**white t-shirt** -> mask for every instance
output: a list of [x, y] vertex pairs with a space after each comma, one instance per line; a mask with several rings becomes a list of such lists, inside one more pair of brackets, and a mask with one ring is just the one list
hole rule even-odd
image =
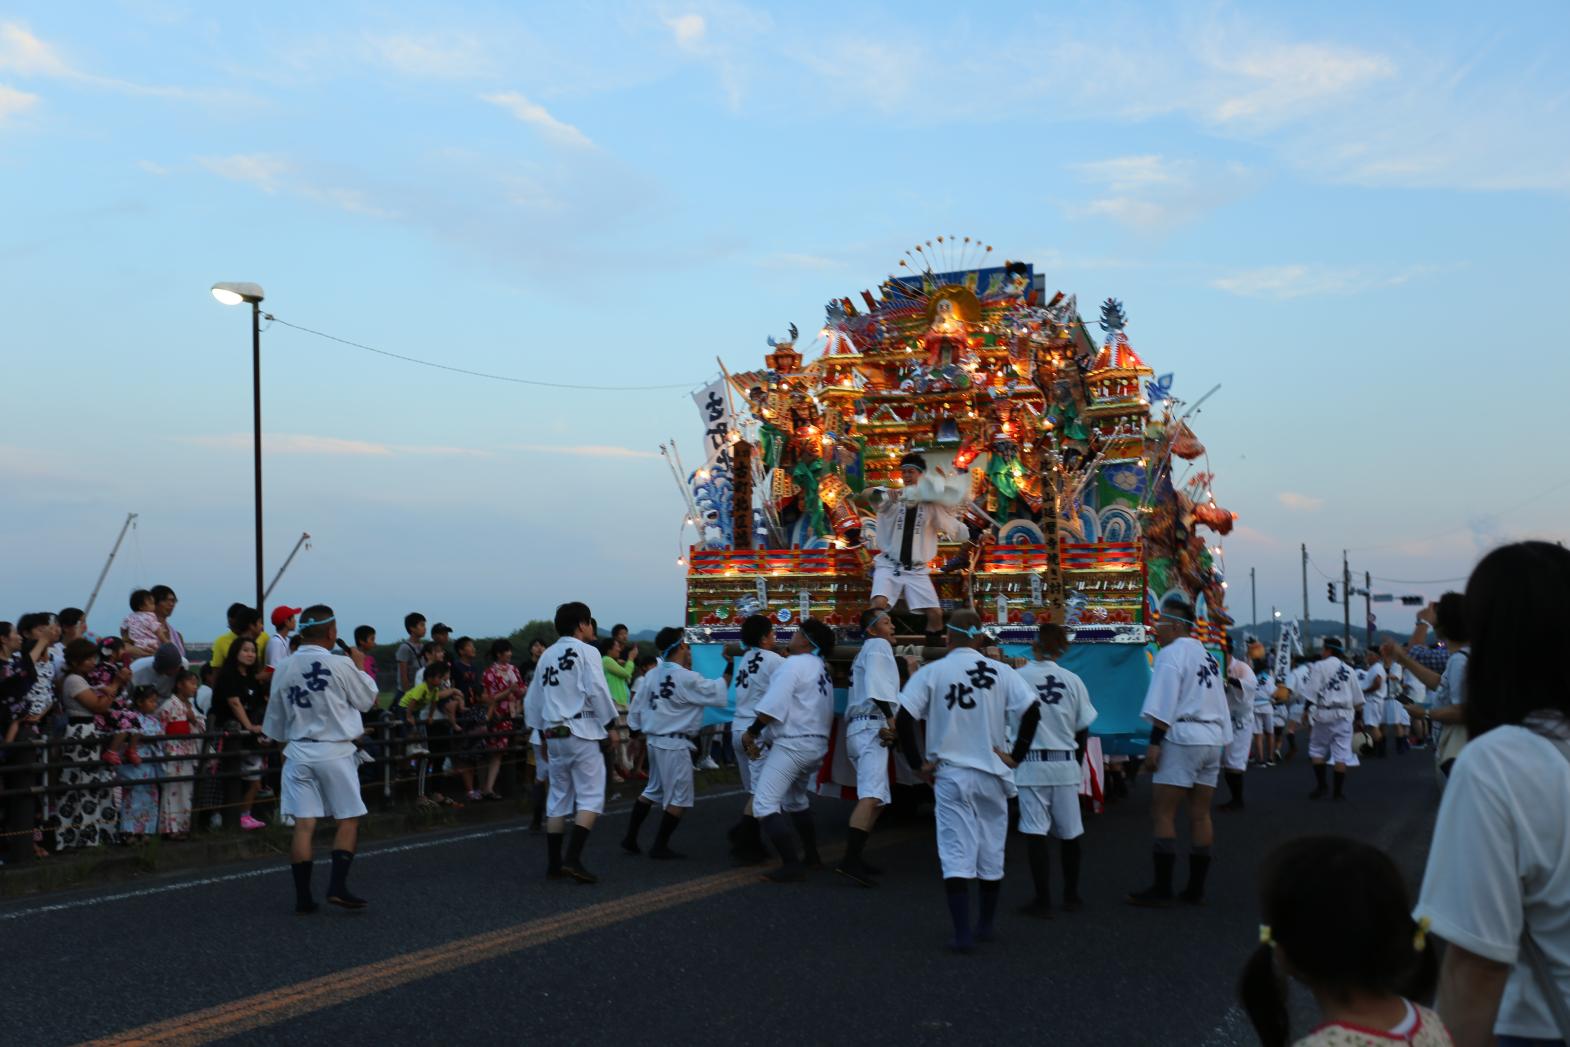
[[878, 549], [877, 564], [886, 568], [900, 567], [908, 533], [910, 537], [908, 566], [901, 567], [905, 572], [926, 573], [928, 563], [938, 554], [939, 532], [953, 534], [959, 530], [959, 518], [955, 509], [936, 502], [916, 502], [887, 495], [876, 512], [875, 539]]
[[1570, 1000], [1570, 764], [1552, 742], [1526, 727], [1504, 726], [1473, 739], [1457, 758], [1441, 803], [1416, 915], [1430, 917], [1433, 933], [1485, 959], [1516, 965], [1507, 982], [1494, 1030], [1498, 1034], [1555, 1040], [1560, 1037], [1531, 969], [1519, 960], [1523, 921], [1546, 958], [1560, 993]]
[[1466, 700], [1466, 669], [1469, 659], [1469, 650], [1462, 648], [1451, 653], [1443, 670], [1438, 688], [1433, 693], [1433, 707], [1464, 704]]
[[[868, 714], [881, 714], [874, 702], [879, 700], [892, 706], [897, 703], [900, 688], [898, 670], [892, 646], [887, 640], [879, 637], [866, 638], [852, 665], [848, 702], [845, 714], [847, 719]], [[862, 721], [860, 725], [876, 731], [880, 725], [872, 721]]]
[[266, 666], [276, 671], [293, 652], [291, 649], [290, 638], [275, 633], [266, 646]]
[[928, 663], [909, 678], [900, 696], [899, 703], [914, 718], [926, 721], [926, 759], [944, 765], [966, 767], [1007, 778], [1013, 773], [993, 749], [1006, 749], [1008, 719], [1021, 717], [1037, 700], [1037, 692], [1011, 667], [986, 657], [974, 648], [952, 650], [937, 662]]
[[778, 722], [772, 727], [775, 739], [802, 737], [828, 738], [833, 718], [834, 694], [826, 666], [818, 655], [807, 653], [794, 655], [784, 659], [780, 667], [772, 674], [768, 689], [757, 705], [755, 714], [767, 714]]
[[734, 674], [734, 685], [736, 698], [734, 720], [744, 731], [756, 717], [757, 705], [768, 689], [773, 675], [786, 660], [774, 651], [761, 648], [752, 648], [745, 651], [738, 660], [738, 664]]
[[1419, 705], [1426, 705], [1428, 701], [1428, 691], [1424, 684], [1409, 670], [1403, 670], [1402, 681], [1402, 689], [1406, 700]]
[[684, 750], [690, 748], [686, 735], [697, 733], [701, 725], [703, 707], [724, 707], [728, 699], [726, 682], [722, 679], [709, 679], [696, 672], [669, 661], [662, 661], [646, 675], [637, 700], [642, 703], [639, 718], [640, 729], [647, 734], [649, 747], [653, 749]]
[[[1098, 715], [1081, 678], [1050, 660], [1031, 661], [1017, 671], [1019, 675], [1035, 692], [1041, 715], [1030, 748], [1032, 752], [1037, 750], [1074, 751], [1077, 747], [1076, 734], [1089, 728]], [[1082, 777], [1081, 767], [1076, 760], [1030, 761], [1021, 762], [1014, 772], [1015, 783], [1021, 786], [1078, 785]], [[1009, 748], [1018, 737], [1019, 717], [1009, 716]]]
[[1141, 712], [1142, 718], [1153, 722], [1158, 720], [1168, 725], [1166, 739], [1174, 744], [1195, 745], [1226, 745], [1232, 738], [1232, 729], [1228, 702], [1216, 662], [1200, 643], [1191, 637], [1180, 637], [1158, 651]]
[[1265, 672], [1257, 675], [1253, 696], [1253, 706], [1256, 713], [1271, 712], [1274, 707], [1274, 695], [1275, 685], [1272, 674]]
[[1312, 720], [1321, 723], [1353, 719], [1364, 700], [1356, 672], [1337, 656], [1327, 656], [1312, 664], [1305, 686], [1305, 693], [1313, 705]]
[[362, 714], [376, 705], [377, 689], [370, 676], [359, 669], [349, 657], [336, 654], [309, 642], [283, 663], [274, 677], [262, 727], [264, 735], [278, 742], [286, 742], [285, 757], [305, 764], [350, 756], [354, 751], [353, 740], [364, 733]]

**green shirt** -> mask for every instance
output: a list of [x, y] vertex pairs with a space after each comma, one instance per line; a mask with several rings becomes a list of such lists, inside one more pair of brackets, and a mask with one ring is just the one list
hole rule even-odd
[[626, 710], [630, 699], [630, 684], [635, 668], [630, 659], [625, 662], [618, 662], [608, 655], [601, 658], [611, 697], [619, 710]]

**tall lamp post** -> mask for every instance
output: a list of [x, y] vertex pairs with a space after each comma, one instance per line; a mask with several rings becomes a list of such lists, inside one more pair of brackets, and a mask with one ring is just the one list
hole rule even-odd
[[260, 304], [264, 299], [263, 289], [258, 284], [246, 282], [219, 282], [212, 286], [211, 293], [218, 302], [225, 305], [252, 304], [253, 387], [253, 417], [255, 572], [256, 609], [259, 614], [263, 613], [264, 587], [263, 554], [263, 500], [261, 434], [260, 344]]

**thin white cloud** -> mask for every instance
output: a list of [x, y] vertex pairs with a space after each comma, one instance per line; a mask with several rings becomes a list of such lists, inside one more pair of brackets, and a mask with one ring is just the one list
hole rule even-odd
[[294, 170], [293, 165], [279, 156], [268, 154], [237, 154], [228, 156], [197, 157], [197, 162], [208, 171], [227, 179], [252, 185], [269, 194], [277, 192], [281, 186], [283, 177]]
[[1402, 285], [1434, 271], [1433, 266], [1414, 266], [1397, 269], [1369, 267], [1338, 267], [1302, 264], [1288, 264], [1247, 269], [1215, 278], [1210, 282], [1212, 287], [1238, 296], [1286, 300], [1312, 296], [1343, 295]]
[[537, 129], [542, 135], [559, 144], [579, 148], [593, 148], [593, 142], [578, 128], [555, 117], [543, 106], [514, 91], [489, 93], [481, 96], [482, 100], [506, 110], [519, 120]]
[[[475, 449], [438, 445], [404, 445], [308, 434], [264, 433], [262, 442], [264, 453], [377, 457], [405, 456], [489, 457], [490, 452]], [[203, 435], [181, 438], [182, 442], [206, 447], [250, 449], [253, 437], [248, 433], [231, 434]]]
[[760, 267], [768, 269], [789, 270], [820, 271], [844, 268], [843, 263], [831, 258], [811, 254], [786, 252], [768, 255], [759, 259], [757, 263]]
[[364, 38], [365, 47], [374, 61], [404, 75], [437, 78], [467, 78], [486, 75], [494, 70], [495, 62], [488, 44], [477, 35], [458, 33], [443, 35], [423, 35], [404, 34], [368, 35]]
[[537, 444], [509, 445], [508, 449], [536, 454], [618, 459], [651, 459], [659, 456], [655, 452], [611, 445], [575, 444], [559, 445]]
[[1213, 70], [1240, 83], [1235, 93], [1229, 92], [1212, 106], [1208, 116], [1223, 124], [1251, 122], [1263, 125], [1276, 125], [1353, 94], [1375, 82], [1395, 76], [1396, 64], [1387, 56], [1355, 48], [1317, 43], [1290, 42], [1266, 45], [1243, 51], [1219, 48], [1207, 49], [1206, 57]]
[[1286, 508], [1296, 511], [1312, 512], [1321, 509], [1324, 499], [1288, 491], [1277, 494], [1277, 501]]
[[700, 14], [690, 13], [662, 16], [661, 21], [670, 31], [678, 47], [686, 51], [695, 53], [700, 51], [704, 42], [707, 29], [706, 19]]
[[137, 167], [144, 172], [156, 176], [161, 177], [166, 176], [172, 173], [172, 169], [166, 166], [153, 161], [144, 159], [137, 161]]
[[233, 99], [237, 97], [233, 92], [147, 84], [100, 75], [83, 70], [69, 62], [59, 49], [35, 35], [24, 23], [15, 20], [0, 22], [0, 71], [26, 77], [38, 77], [68, 81], [86, 86], [129, 94], [192, 99]]
[[0, 124], [9, 119], [32, 108], [39, 100], [39, 96], [4, 85], [0, 83]]
[[1168, 158], [1158, 154], [1139, 154], [1073, 164], [1070, 168], [1098, 194], [1083, 203], [1069, 206], [1068, 213], [1075, 217], [1108, 219], [1141, 232], [1157, 232], [1183, 224], [1250, 192], [1257, 179], [1251, 171], [1239, 164], [1203, 165], [1191, 160]]

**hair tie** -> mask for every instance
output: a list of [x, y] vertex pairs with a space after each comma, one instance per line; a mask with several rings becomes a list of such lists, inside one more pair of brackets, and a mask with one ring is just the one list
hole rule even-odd
[[1427, 936], [1432, 924], [1431, 920], [1427, 915], [1416, 921], [1416, 930], [1413, 936], [1413, 950], [1420, 953], [1426, 950]]
[[1276, 944], [1273, 937], [1272, 928], [1267, 924], [1261, 924], [1259, 927], [1259, 941], [1261, 944], [1274, 947]]

